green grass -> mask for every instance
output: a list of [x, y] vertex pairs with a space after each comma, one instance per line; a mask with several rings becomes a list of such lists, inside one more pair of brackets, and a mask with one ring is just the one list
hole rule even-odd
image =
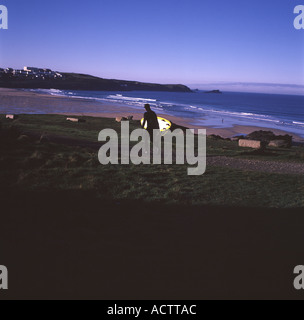
[[76, 117], [87, 121], [83, 123], [75, 123], [66, 121], [67, 116], [57, 115], [22, 115], [16, 120], [12, 122], [6, 121], [4, 115], [0, 115], [0, 120], [4, 128], [14, 128], [24, 133], [29, 132], [43, 133], [59, 135], [59, 136], [75, 138], [84, 140], [97, 141], [98, 134], [102, 129], [111, 128], [117, 129], [121, 126], [112, 119], [87, 117]]
[[[16, 120], [14, 122], [6, 121], [4, 115], [0, 115], [0, 120], [4, 128], [11, 127], [24, 133], [31, 132], [35, 132], [39, 134], [47, 133], [69, 138], [76, 138], [85, 141], [93, 141], [97, 142], [97, 138], [100, 131], [107, 128], [111, 128], [120, 133], [120, 123], [115, 122], [114, 119], [87, 117], [78, 117], [85, 120], [87, 122], [81, 123], [74, 123], [66, 121], [66, 116], [58, 115], [22, 115]], [[304, 163], [304, 147], [293, 147], [290, 149], [286, 149], [268, 148], [264, 154], [260, 154], [250, 149], [238, 147], [238, 143], [234, 141], [219, 140], [208, 138], [207, 141], [207, 155], [214, 155], [251, 159], [258, 159], [268, 161], [291, 161]], [[140, 127], [139, 125], [139, 121], [132, 121], [130, 124], [130, 131]]]
[[[208, 166], [207, 171], [203, 176], [187, 176], [187, 165], [114, 165], [102, 166], [97, 159], [97, 150], [50, 143], [38, 143], [38, 139], [31, 139], [27, 141], [18, 141], [19, 136], [28, 132], [54, 134], [97, 142], [97, 138], [99, 131], [105, 128], [111, 128], [119, 130], [120, 124], [116, 123], [113, 119], [91, 118], [86, 117], [86, 123], [67, 123], [64, 116], [30, 115], [32, 116], [21, 116], [18, 120], [11, 122], [0, 117], [2, 128], [0, 132], [0, 177], [2, 186], [13, 191], [21, 190], [46, 191], [50, 192], [61, 190], [82, 190], [93, 194], [100, 199], [117, 202], [126, 200], [142, 201], [150, 203], [198, 205], [273, 207], [280, 208], [304, 207], [304, 177], [295, 175], [271, 174], [241, 171], [232, 169]], [[244, 149], [240, 149], [235, 142], [208, 139], [208, 154], [236, 157], [243, 157]], [[245, 157], [253, 158], [303, 161], [297, 154], [303, 152], [303, 148], [294, 148], [290, 150], [273, 151], [275, 156], [249, 155]], [[139, 126], [138, 122], [132, 122], [131, 130]]]

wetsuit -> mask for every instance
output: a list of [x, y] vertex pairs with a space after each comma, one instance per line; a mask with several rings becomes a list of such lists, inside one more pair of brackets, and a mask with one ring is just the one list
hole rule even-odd
[[145, 111], [144, 117], [144, 121], [143, 125], [144, 127], [147, 122], [147, 131], [149, 132], [151, 140], [153, 137], [153, 130], [156, 129], [160, 129], [156, 113], [151, 110], [146, 112]]

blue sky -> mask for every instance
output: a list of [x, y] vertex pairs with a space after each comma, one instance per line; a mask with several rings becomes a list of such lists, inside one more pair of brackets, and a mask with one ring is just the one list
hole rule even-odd
[[106, 78], [114, 78], [165, 83], [201, 84], [218, 82], [277, 83], [304, 85], [304, 30], [296, 30], [293, 25], [294, 15], [293, 10], [296, 5], [304, 4], [304, 0], [228, 0], [127, 0], [90, 0], [86, 1], [70, 0], [0, 0], [0, 4], [8, 6], [9, 15], [9, 30], [0, 30], [0, 66], [7, 67], [21, 68], [26, 65], [50, 68], [61, 71], [88, 73]]

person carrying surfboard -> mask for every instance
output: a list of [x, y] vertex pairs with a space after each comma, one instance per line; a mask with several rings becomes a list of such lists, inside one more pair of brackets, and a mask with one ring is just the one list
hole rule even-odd
[[155, 112], [151, 110], [151, 108], [149, 104], [145, 104], [144, 108], [145, 106], [146, 111], [144, 115], [144, 120], [142, 126], [144, 129], [146, 124], [147, 124], [147, 128], [146, 129], [150, 135], [150, 138], [152, 142], [153, 140], [153, 130], [156, 129], [160, 129], [158, 120], [157, 116]]

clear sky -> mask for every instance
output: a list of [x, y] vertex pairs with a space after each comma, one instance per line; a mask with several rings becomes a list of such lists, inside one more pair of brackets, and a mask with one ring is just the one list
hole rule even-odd
[[5, 67], [22, 68], [26, 66], [48, 67], [60, 71], [87, 73], [103, 77], [164, 83], [198, 84], [212, 82], [280, 83], [304, 85], [304, 30], [296, 30], [293, 25], [295, 16], [293, 10], [296, 5], [304, 4], [303, 0], [150, 0], [25, 0], [0, 0], [0, 4], [8, 6], [9, 15], [9, 30], [0, 30], [0, 66]]

